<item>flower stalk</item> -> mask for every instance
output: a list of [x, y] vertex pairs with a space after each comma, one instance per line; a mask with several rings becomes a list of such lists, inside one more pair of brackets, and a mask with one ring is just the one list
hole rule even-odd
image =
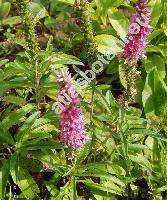
[[124, 50], [122, 54], [118, 55], [118, 58], [122, 58], [124, 59], [125, 73], [127, 85], [127, 96], [129, 96], [133, 97], [137, 94], [136, 87], [136, 81], [139, 77], [139, 73], [137, 69], [137, 62], [138, 60], [146, 57], [144, 51], [146, 49], [147, 45], [147, 39], [151, 32], [151, 29], [149, 24], [150, 20], [150, 13], [148, 7], [148, 0], [137, 0], [135, 9], [136, 13], [132, 15], [126, 41], [125, 44]]
[[29, 7], [30, 3], [30, 1], [28, 0], [16, 0], [19, 11], [23, 21], [24, 31], [26, 42], [26, 46], [28, 54], [29, 53], [31, 61], [34, 67], [35, 72], [35, 76], [34, 78], [35, 80], [34, 84], [36, 96], [36, 101], [38, 109], [39, 109], [39, 93], [40, 77], [39, 72], [40, 60], [38, 54], [40, 50], [39, 45], [37, 41], [37, 37], [35, 33], [35, 24]]
[[91, 66], [93, 62], [97, 59], [97, 53], [98, 55], [97, 47], [95, 43], [94, 36], [94, 32], [92, 24], [91, 14], [90, 9], [90, 3], [86, 0], [77, 0], [75, 1], [77, 16], [79, 17], [77, 17], [80, 21], [81, 25], [81, 29], [84, 37], [84, 45], [86, 49], [87, 53], [87, 60], [88, 66]]
[[137, 0], [137, 3], [135, 9], [136, 10], [135, 14], [132, 15], [128, 33], [126, 43], [125, 41], [124, 53], [118, 56], [124, 58], [129, 66], [131, 66], [139, 59], [145, 58], [145, 54], [144, 51], [147, 46], [147, 38], [149, 35], [151, 31], [150, 24], [149, 26], [150, 18], [148, 6], [148, 0]]

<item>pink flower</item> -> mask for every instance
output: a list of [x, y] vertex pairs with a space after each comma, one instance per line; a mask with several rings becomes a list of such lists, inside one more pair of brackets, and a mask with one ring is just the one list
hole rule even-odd
[[80, 100], [75, 88], [73, 79], [71, 78], [71, 74], [68, 72], [62, 72], [58, 74], [58, 82], [57, 80], [59, 87], [58, 96], [59, 104], [62, 108], [60, 114], [59, 113], [60, 121], [60, 126], [61, 130], [60, 141], [64, 144], [75, 149], [83, 147], [89, 138], [86, 134], [84, 121], [82, 112], [79, 106], [80, 106]]
[[132, 15], [131, 22], [129, 28], [129, 33], [128, 31], [127, 39], [125, 45], [123, 54], [122, 54], [117, 57], [121, 57], [124, 58], [128, 60], [128, 65], [132, 65], [134, 61], [135, 60], [140, 59], [145, 57], [144, 51], [147, 46], [147, 38], [149, 35], [151, 31], [151, 29], [149, 25], [150, 19], [148, 7], [148, 0], [137, 0], [137, 3], [135, 8], [136, 12], [133, 16]]
[[52, 171], [53, 167], [53, 166], [47, 163], [43, 164], [43, 166], [44, 170], [48, 172]]

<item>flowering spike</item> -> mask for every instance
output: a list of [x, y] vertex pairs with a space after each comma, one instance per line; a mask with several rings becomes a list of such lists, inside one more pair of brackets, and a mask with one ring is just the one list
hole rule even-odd
[[148, 0], [137, 0], [137, 3], [135, 8], [136, 12], [133, 16], [132, 16], [128, 34], [124, 49], [124, 53], [118, 56], [124, 58], [128, 60], [128, 65], [132, 65], [134, 61], [135, 60], [140, 59], [145, 57], [144, 50], [147, 46], [147, 38], [151, 31], [151, 29], [149, 25], [150, 19], [148, 7]]
[[75, 149], [82, 148], [89, 138], [90, 137], [86, 136], [85, 130], [85, 126], [82, 112], [79, 106], [80, 104], [80, 100], [75, 88], [73, 79], [71, 78], [71, 74], [68, 72], [62, 72], [58, 74], [58, 83], [59, 87], [58, 96], [59, 102], [63, 107], [59, 115], [60, 115], [60, 126], [61, 130], [60, 141], [64, 144]]

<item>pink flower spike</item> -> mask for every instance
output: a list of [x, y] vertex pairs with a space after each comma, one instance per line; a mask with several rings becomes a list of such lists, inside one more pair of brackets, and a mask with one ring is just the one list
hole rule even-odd
[[79, 106], [80, 106], [80, 100], [75, 88], [74, 84], [74, 80], [71, 78], [71, 74], [68, 72], [62, 72], [58, 74], [58, 81], [57, 81], [59, 86], [58, 97], [59, 103], [61, 103], [64, 107], [62, 111], [61, 111], [59, 115], [60, 119], [60, 130], [61, 128], [60, 140], [63, 144], [73, 148], [75, 149], [82, 148], [84, 145], [89, 139], [89, 138], [86, 134], [84, 120], [82, 112]]
[[136, 12], [131, 18], [128, 35], [127, 34], [127, 39], [125, 45], [123, 54], [122, 54], [118, 56], [129, 60], [141, 59], [144, 57], [145, 57], [144, 51], [147, 46], [147, 38], [150, 34], [151, 32], [151, 28], [149, 24], [150, 20], [150, 13], [148, 7], [148, 0], [137, 0], [137, 3], [135, 8]]

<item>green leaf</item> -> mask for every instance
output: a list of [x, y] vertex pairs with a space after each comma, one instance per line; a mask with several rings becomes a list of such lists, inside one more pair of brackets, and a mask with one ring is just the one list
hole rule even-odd
[[26, 148], [28, 150], [32, 150], [47, 149], [62, 149], [63, 147], [61, 143], [60, 142], [51, 140], [47, 141], [40, 141], [32, 140], [34, 141], [29, 142], [31, 141], [22, 144], [20, 148], [23, 149], [21, 148]]
[[134, 151], [132, 152], [136, 151], [134, 152], [140, 152], [146, 148], [148, 148], [144, 145], [140, 144], [128, 144], [128, 150], [130, 151]]
[[[127, 135], [126, 133], [129, 127], [128, 128], [128, 124], [126, 124], [124, 125], [123, 123], [125, 119], [125, 110], [121, 107], [120, 106], [119, 113], [119, 126], [120, 130], [119, 133], [120, 131], [121, 144], [124, 156], [125, 157], [127, 158], [128, 154], [128, 146]], [[125, 161], [126, 163], [126, 158]]]
[[[121, 180], [115, 176], [111, 174], [106, 172], [107, 170], [107, 166], [106, 164], [106, 169], [99, 168], [101, 167], [99, 166], [103, 167], [103, 165], [99, 165], [98, 169], [97, 166], [98, 165], [97, 163], [95, 168], [90, 167], [92, 168], [90, 169], [89, 165], [87, 168], [86, 166], [86, 171], [81, 173], [81, 174], [78, 175], [81, 176], [87, 176], [96, 177], [100, 177], [100, 180], [103, 181], [110, 181], [110, 182], [118, 185], [122, 187], [125, 187], [125, 183]], [[111, 173], [114, 173], [112, 170]], [[77, 172], [76, 175], [78, 176]], [[118, 176], [120, 175], [119, 173]]]
[[10, 159], [8, 159], [8, 160], [4, 162], [2, 169], [1, 167], [0, 176], [0, 198], [4, 199], [6, 190], [6, 186], [8, 181], [10, 170]]
[[[77, 176], [84, 176], [83, 169], [87, 174], [87, 170], [91, 172], [92, 174], [97, 175], [96, 172], [104, 172], [109, 175], [114, 175], [121, 176], [125, 176], [126, 174], [125, 170], [120, 166], [115, 164], [112, 162], [96, 162], [98, 163], [93, 163], [87, 164], [84, 166], [79, 168], [77, 172], [76, 171]], [[82, 173], [80, 175], [80, 171], [81, 169]]]
[[[30, 118], [29, 118], [24, 125], [20, 128], [18, 133], [17, 136], [17, 147], [19, 147], [25, 144], [26, 142], [26, 141], [34, 139], [37, 141], [47, 138], [52, 138], [51, 132], [59, 132], [59, 131], [54, 125], [50, 124], [49, 125], [50, 120], [42, 118], [36, 119], [37, 116], [38, 118], [38, 111], [31, 116], [31, 121]], [[34, 119], [34, 123], [33, 121]]]
[[107, 171], [112, 174], [114, 174], [118, 176], [122, 175], [123, 176], [127, 175], [126, 174], [126, 171], [120, 166], [116, 164], [112, 163], [109, 163], [108, 161], [107, 166]]
[[128, 32], [129, 22], [127, 18], [125, 17], [123, 13], [122, 13], [117, 9], [110, 9], [108, 12], [109, 19], [111, 24], [117, 33], [124, 42], [126, 39], [127, 34]]
[[151, 164], [147, 159], [147, 158], [142, 155], [140, 155], [140, 154], [136, 156], [130, 155], [129, 154], [129, 158], [133, 161], [137, 163], [146, 170], [149, 170], [147, 171], [152, 172], [152, 168]]
[[0, 67], [1, 67], [6, 64], [9, 60], [7, 59], [2, 59], [4, 60], [0, 60]]
[[4, 94], [8, 89], [15, 88], [21, 88], [32, 87], [32, 83], [29, 81], [28, 81], [27, 77], [21, 77], [8, 81], [1, 82], [0, 93], [0, 97], [3, 96], [4, 96]]
[[106, 98], [101, 92], [99, 89], [94, 88], [96, 93], [97, 93], [100, 101], [104, 107], [105, 109], [106, 107], [106, 110], [110, 113], [112, 113], [112, 109], [109, 102], [107, 100], [109, 99], [106, 99]]
[[10, 25], [10, 26], [21, 23], [21, 17], [17, 16], [12, 16], [14, 17], [9, 17], [5, 19], [4, 18], [2, 22], [3, 24], [4, 25]]
[[15, 153], [11, 156], [10, 163], [10, 173], [14, 182], [17, 183], [18, 177], [18, 173], [19, 159], [19, 155], [16, 153]]
[[151, 26], [154, 27], [156, 26], [159, 19], [161, 15], [162, 9], [162, 7], [161, 0], [152, 0], [149, 2], [149, 6], [151, 13]]
[[2, 199], [4, 195], [3, 192], [3, 188], [2, 190], [3, 185], [2, 182], [3, 184], [2, 176], [3, 178], [2, 172], [2, 168], [0, 171], [0, 198]]
[[167, 4], [165, 1], [163, 4], [163, 29], [166, 36], [167, 36]]
[[59, 64], [68, 65], [66, 64], [72, 65], [70, 64], [79, 65], [84, 65], [79, 59], [74, 56], [63, 53], [54, 53], [51, 57], [50, 59], [53, 64]]
[[157, 52], [162, 54], [163, 56], [164, 54], [164, 53], [162, 49], [158, 46], [150, 45], [148, 45], [147, 49], [146, 47], [146, 52], [152, 52], [150, 53], [155, 52]]
[[10, 10], [11, 4], [10, 2], [4, 2], [4, 3], [0, 5], [0, 20], [1, 20], [6, 17], [8, 16]]
[[97, 7], [96, 12], [97, 18], [100, 18], [105, 26], [106, 26], [107, 11], [112, 7], [116, 7], [120, 6], [123, 2], [123, 0], [111, 0], [113, 1], [109, 0], [95, 0], [96, 5]]
[[159, 35], [163, 32], [163, 29], [156, 29], [158, 30], [154, 30], [148, 37], [149, 42], [150, 41]]
[[55, 184], [49, 181], [45, 181], [45, 185], [47, 188], [47, 189], [51, 195], [52, 197], [49, 199], [53, 198], [53, 200], [55, 196], [56, 197], [59, 193], [59, 189], [58, 191], [57, 187], [55, 187]]
[[16, 111], [14, 111], [10, 114], [3, 120], [2, 121], [0, 125], [0, 127], [4, 129], [5, 130], [7, 130], [14, 125], [21, 122], [21, 120], [22, 122], [24, 118], [23, 117], [33, 109], [33, 106], [30, 104], [28, 104], [24, 106]]
[[7, 103], [11, 103], [16, 105], [20, 105], [26, 103], [26, 100], [18, 96], [10, 95], [6, 96], [3, 98], [3, 101]]
[[30, 131], [31, 127], [34, 123], [36, 119], [40, 116], [40, 112], [39, 111], [34, 113], [30, 116], [28, 117], [30, 118], [27, 118], [22, 127], [21, 126], [18, 132], [16, 138], [17, 136], [17, 142], [20, 142], [20, 140], [23, 141], [25, 139], [24, 136], [28, 139], [29, 135], [27, 137], [27, 133]]
[[156, 69], [154, 69], [147, 74], [147, 76], [144, 89], [142, 95], [142, 100], [145, 112], [147, 116], [147, 117], [155, 115], [160, 116], [166, 116], [167, 114], [167, 100], [166, 102], [167, 96], [167, 87], [165, 83], [162, 79], [160, 79], [159, 75]]
[[45, 26], [49, 29], [55, 29], [58, 25], [58, 21], [54, 18], [49, 16], [49, 17], [46, 18], [44, 22]]
[[68, 194], [69, 186], [70, 186], [68, 181], [64, 186], [60, 188], [60, 191], [58, 195], [55, 195], [57, 196], [50, 199], [53, 200], [65, 200], [70, 198], [66, 197], [65, 199], [65, 195]]
[[30, 7], [31, 12], [33, 13], [35, 22], [36, 22], [40, 19], [44, 18], [47, 14], [47, 12], [45, 8], [46, 7], [44, 7], [40, 4], [33, 2], [31, 2]]
[[5, 143], [14, 145], [15, 143], [12, 137], [9, 132], [5, 131], [1, 128], [0, 129], [0, 143], [3, 143], [1, 144]]
[[77, 166], [86, 159], [87, 156], [90, 152], [92, 148], [92, 141], [88, 141], [85, 145], [80, 152], [76, 161], [76, 166]]
[[71, 5], [71, 6], [74, 5], [75, 0], [58, 0], [58, 2], [65, 3]]
[[36, 119], [32, 125], [31, 128], [32, 131], [38, 129], [38, 128], [42, 127], [50, 122], [50, 120], [45, 118], [38, 118], [40, 119]]
[[161, 187], [156, 189], [155, 192], [158, 193], [163, 192], [161, 191], [166, 191], [167, 189], [167, 185], [165, 185]]
[[165, 63], [164, 59], [161, 56], [154, 54], [152, 56], [148, 57], [148, 59], [144, 61], [144, 65], [147, 72], [147, 73], [156, 67], [157, 71], [158, 75], [159, 73], [159, 77], [162, 81], [165, 77], [166, 75]]
[[39, 193], [39, 190], [37, 185], [34, 180], [29, 173], [28, 170], [21, 167], [19, 167], [18, 178], [18, 179], [17, 183], [19, 187], [23, 193], [24, 196], [28, 199], [32, 199], [36, 197], [37, 197], [37, 193]]
[[76, 185], [76, 180], [75, 176], [72, 176], [71, 179], [71, 200], [77, 200], [77, 196]]
[[51, 132], [59, 132], [59, 131], [54, 125], [50, 124], [45, 124], [39, 127], [34, 130], [30, 131], [30, 137], [28, 138], [50, 138], [51, 136]]
[[115, 184], [110, 182], [104, 182], [104, 185], [95, 183], [93, 181], [89, 180], [81, 180], [79, 181], [85, 183], [88, 187], [100, 190], [100, 191], [104, 191], [107, 192], [121, 195], [122, 193], [122, 189]]
[[34, 159], [36, 159], [40, 161], [44, 164], [47, 163], [51, 165], [51, 166], [56, 164], [60, 164], [61, 162], [59, 157], [57, 153], [58, 152], [53, 152], [53, 151], [49, 149], [45, 149], [45, 150], [40, 151], [42, 152], [31, 152], [31, 156], [32, 155]]
[[95, 0], [96, 3], [99, 8], [102, 8], [100, 9], [104, 11], [107, 10], [109, 8], [113, 7], [117, 7], [121, 5], [123, 2], [123, 0], [111, 0], [113, 1], [109, 0]]
[[120, 53], [123, 49], [122, 50], [123, 44], [123, 42], [117, 38], [111, 35], [102, 34], [100, 35], [95, 36], [95, 40], [97, 47], [98, 51], [103, 54], [115, 54]]
[[137, 135], [138, 134], [144, 136], [151, 136], [153, 138], [157, 138], [155, 139], [161, 140], [167, 142], [167, 137], [166, 137], [159, 133], [158, 135], [157, 132], [153, 132], [153, 131], [146, 129], [141, 129], [143, 128], [139, 129], [133, 129], [128, 131], [128, 134], [131, 135]]

